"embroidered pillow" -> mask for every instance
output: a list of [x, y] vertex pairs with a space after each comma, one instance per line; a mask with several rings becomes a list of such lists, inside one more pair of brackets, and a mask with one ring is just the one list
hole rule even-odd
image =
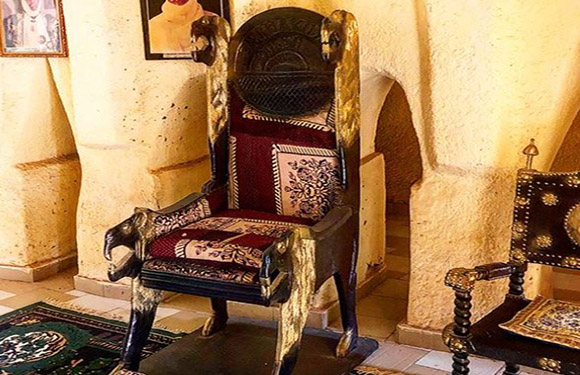
[[551, 299], [540, 296], [538, 296], [527, 306], [516, 314], [510, 321], [500, 324], [501, 328], [516, 334], [567, 347], [576, 349], [580, 349], [580, 305], [573, 303]]
[[230, 208], [238, 209], [243, 208], [275, 213], [279, 215], [294, 216], [316, 220], [321, 219], [339, 201], [340, 177], [339, 159], [336, 151], [332, 149], [304, 146], [293, 143], [281, 143], [276, 139], [239, 134], [230, 137], [230, 175], [229, 188]]

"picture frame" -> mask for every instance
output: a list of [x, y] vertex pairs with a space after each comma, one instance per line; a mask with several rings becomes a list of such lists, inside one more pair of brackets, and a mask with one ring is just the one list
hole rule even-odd
[[0, 57], [68, 57], [68, 45], [66, 35], [66, 28], [61, 0], [0, 0]]
[[141, 6], [145, 53], [145, 59], [150, 60], [170, 60], [191, 59], [190, 29], [193, 22], [206, 14], [216, 14], [230, 21], [230, 7], [229, 0], [141, 0]]

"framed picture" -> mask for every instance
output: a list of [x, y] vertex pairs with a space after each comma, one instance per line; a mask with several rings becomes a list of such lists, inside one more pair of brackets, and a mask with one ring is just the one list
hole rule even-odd
[[191, 59], [191, 39], [190, 32], [192, 23], [206, 14], [216, 14], [230, 20], [229, 9], [229, 0], [141, 0], [145, 51], [146, 60], [179, 59]]
[[68, 56], [64, 19], [61, 0], [0, 0], [0, 19], [2, 24], [0, 28], [0, 56], [9, 57], [64, 57]]

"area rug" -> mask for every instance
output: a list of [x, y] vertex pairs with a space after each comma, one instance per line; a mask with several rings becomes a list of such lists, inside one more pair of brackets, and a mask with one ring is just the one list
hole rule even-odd
[[[107, 375], [117, 364], [127, 325], [123, 322], [62, 308], [46, 303], [40, 302], [0, 316], [0, 375]], [[154, 328], [143, 351], [143, 358], [150, 356], [178, 339], [183, 335]], [[403, 375], [395, 371], [381, 370], [368, 367], [360, 367], [352, 371], [349, 375]], [[139, 373], [125, 372], [130, 375]]]
[[[116, 365], [126, 329], [125, 323], [61, 308], [40, 302], [0, 316], [0, 374], [5, 375], [107, 375]], [[143, 358], [147, 357], [175, 341], [182, 335], [155, 329], [151, 334], [143, 352]]]

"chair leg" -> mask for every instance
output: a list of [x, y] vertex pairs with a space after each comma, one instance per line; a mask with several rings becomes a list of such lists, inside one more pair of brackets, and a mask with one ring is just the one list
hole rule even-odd
[[455, 353], [453, 356], [453, 362], [452, 369], [453, 367], [452, 375], [467, 375], [469, 372], [469, 367], [468, 367], [470, 362], [468, 358], [468, 354], [466, 353]]
[[137, 372], [141, 358], [141, 352], [147, 341], [153, 324], [158, 304], [161, 300], [162, 295], [161, 291], [144, 287], [138, 278], [134, 278], [132, 284], [132, 307], [128, 330], [125, 337], [121, 358], [120, 368]]
[[290, 375], [296, 364], [304, 327], [305, 327], [309, 310], [315, 291], [315, 281], [316, 277], [315, 266], [315, 241], [308, 239], [301, 239], [297, 238], [294, 242], [294, 246], [290, 249], [292, 269], [291, 282], [291, 291], [288, 300], [280, 305], [280, 312], [275, 362], [272, 375]]
[[358, 335], [358, 326], [356, 314], [356, 282], [357, 276], [354, 269], [334, 274], [334, 278], [338, 293], [343, 328], [344, 332], [336, 349], [336, 356], [340, 358], [346, 357], [356, 346]]
[[201, 336], [206, 337], [211, 336], [225, 328], [228, 320], [227, 301], [223, 299], [211, 298], [211, 304], [213, 312], [212, 316], [207, 319], [201, 331]]
[[520, 372], [520, 366], [516, 364], [508, 362], [506, 362], [505, 365], [505, 369], [503, 373], [505, 375], [518, 375]]

